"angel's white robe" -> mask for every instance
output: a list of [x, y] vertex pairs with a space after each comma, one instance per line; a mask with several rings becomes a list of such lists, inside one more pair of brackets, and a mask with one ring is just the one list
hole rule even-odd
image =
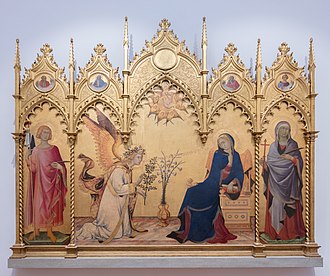
[[77, 240], [84, 240], [89, 239], [101, 241], [107, 240], [110, 236], [114, 235], [114, 239], [122, 238], [124, 236], [131, 236], [132, 232], [129, 218], [128, 207], [129, 188], [130, 178], [130, 172], [126, 167], [119, 165], [111, 170], [110, 177], [108, 177], [107, 185], [102, 196], [98, 212], [97, 217], [92, 223], [85, 223], [80, 230], [77, 231]]

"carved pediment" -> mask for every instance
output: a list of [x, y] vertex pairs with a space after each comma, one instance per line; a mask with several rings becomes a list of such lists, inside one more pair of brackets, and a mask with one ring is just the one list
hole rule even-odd
[[22, 82], [22, 86], [23, 86], [28, 83], [28, 81], [32, 80], [32, 82], [35, 78], [35, 77], [44, 73], [48, 73], [49, 75], [55, 79], [59, 79], [66, 83], [67, 78], [64, 72], [64, 67], [60, 68], [55, 61], [52, 53], [53, 49], [51, 48], [49, 44], [45, 43], [41, 49], [40, 50], [42, 54], [37, 54], [37, 57], [32, 66], [30, 69], [25, 68], [25, 73]]
[[[195, 54], [191, 53], [186, 45], [184, 40], [180, 42], [177, 36], [173, 31], [169, 29], [171, 24], [167, 19], [163, 19], [159, 24], [160, 27], [151, 41], [145, 41], [145, 47], [141, 50], [139, 54], [136, 53], [133, 58], [131, 65], [131, 70], [133, 71], [140, 60], [145, 58], [147, 56], [155, 55], [155, 64], [158, 69], [163, 70], [168, 70], [173, 68], [176, 64], [175, 59], [176, 55], [180, 54], [190, 59], [199, 66], [201, 62], [197, 58]], [[165, 60], [169, 59], [172, 61], [170, 65], [163, 66], [163, 64], [157, 64], [157, 60]]]
[[255, 86], [255, 81], [252, 77], [249, 69], [247, 69], [237, 53], [236, 55], [237, 49], [233, 43], [229, 43], [225, 49], [226, 53], [223, 56], [223, 58], [219, 64], [217, 69], [212, 68], [212, 75], [209, 81], [209, 94], [214, 101], [227, 95], [230, 96], [234, 94], [240, 94], [246, 100], [251, 98], [254, 96]]
[[102, 95], [118, 100], [122, 94], [123, 89], [123, 85], [119, 73], [119, 68], [114, 68], [108, 59], [105, 46], [101, 42], [94, 47], [94, 54], [92, 54], [90, 59], [84, 68], [79, 68], [79, 72], [75, 87], [76, 94], [80, 101], [90, 100], [90, 96], [89, 93], [92, 92], [94, 96], [99, 97]]
[[277, 74], [283, 71], [292, 71], [296, 72], [295, 76], [302, 78], [307, 84], [307, 79], [305, 75], [304, 69], [303, 67], [299, 67], [297, 62], [296, 61], [293, 57], [293, 52], [289, 53], [290, 52], [290, 48], [286, 42], [283, 42], [278, 48], [279, 52], [276, 59], [270, 68], [266, 66], [266, 71], [263, 80], [266, 83], [269, 79], [276, 78]]
[[281, 94], [290, 94], [294, 95], [299, 98], [307, 104], [308, 104], [308, 100], [303, 98], [306, 97], [308, 92], [308, 82], [307, 78], [305, 74], [304, 67], [299, 67], [297, 62], [294, 60], [292, 51], [290, 53], [290, 48], [286, 42], [284, 42], [278, 47], [279, 52], [276, 59], [273, 63], [271, 67], [266, 67], [265, 69], [266, 71], [263, 80], [263, 94], [266, 98], [271, 99], [275, 98]]
[[91, 74], [95, 73], [97, 71], [103, 71], [108, 74], [106, 75], [110, 78], [120, 81], [120, 77], [118, 72], [119, 68], [113, 68], [112, 64], [109, 61], [106, 53], [106, 49], [102, 43], [98, 43], [94, 48], [94, 50], [95, 54], [92, 54], [90, 59], [84, 68], [79, 68], [79, 74], [77, 79], [77, 83], [81, 82], [84, 78], [89, 78]]
[[225, 74], [230, 71], [235, 71], [252, 82], [254, 82], [254, 81], [250, 73], [249, 69], [246, 68], [243, 62], [240, 58], [239, 54], [236, 54], [237, 50], [237, 47], [233, 44], [235, 43], [229, 43], [225, 49], [225, 50], [227, 54], [224, 54], [222, 59], [218, 65], [218, 68], [212, 68], [212, 75], [210, 80], [210, 84], [211, 83], [217, 79], [222, 77]]

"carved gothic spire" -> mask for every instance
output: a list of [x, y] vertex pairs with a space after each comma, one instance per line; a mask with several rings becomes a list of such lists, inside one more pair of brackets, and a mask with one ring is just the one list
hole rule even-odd
[[258, 38], [257, 47], [256, 62], [256, 68], [255, 68], [257, 72], [258, 68], [260, 68], [261, 70], [262, 66], [262, 60], [261, 47], [260, 38]]
[[126, 15], [125, 19], [124, 28], [124, 47], [126, 44], [127, 46], [129, 42], [128, 33], [128, 18]]
[[70, 68], [74, 68], [74, 42], [72, 37], [70, 40], [70, 55], [69, 66]]
[[129, 45], [128, 28], [128, 18], [126, 15], [125, 19], [124, 28], [124, 40], [123, 44], [124, 48], [124, 71], [126, 71], [128, 70], [129, 58]]
[[308, 66], [309, 74], [308, 79], [310, 86], [309, 84], [310, 90], [310, 94], [314, 95], [315, 93], [315, 67], [316, 69], [314, 53], [313, 39], [311, 37], [310, 39], [309, 57], [309, 62]]
[[206, 72], [207, 70], [207, 38], [206, 21], [206, 17], [203, 17], [203, 21], [202, 38], [202, 70]]
[[207, 46], [207, 36], [206, 21], [206, 17], [203, 17], [203, 23], [202, 38], [202, 48], [204, 45]]
[[[20, 75], [21, 68], [20, 59], [20, 52], [19, 43], [19, 39], [16, 39], [16, 51], [14, 68], [15, 70], [15, 94], [17, 97], [20, 93], [21, 76]], [[16, 131], [18, 131], [18, 127], [16, 124]], [[18, 104], [16, 104], [16, 108], [18, 108], [19, 110]], [[16, 109], [16, 114], [18, 114], [17, 111]]]
[[20, 124], [20, 117], [19, 115], [21, 111], [21, 103], [20, 90], [21, 84], [20, 69], [21, 71], [20, 58], [19, 39], [16, 39], [16, 51], [14, 68], [15, 72], [15, 92], [14, 96], [15, 100], [15, 112], [16, 116], [15, 125], [15, 133], [17, 133], [19, 132]]
[[309, 70], [316, 67], [315, 64], [314, 48], [313, 42], [313, 38], [310, 38], [310, 42], [309, 55], [309, 61], [308, 66]]
[[262, 66], [262, 62], [261, 47], [261, 43], [260, 38], [258, 38], [257, 45], [256, 63], [256, 68], [255, 66], [256, 73], [255, 71], [256, 75], [255, 79], [256, 81], [256, 95], [261, 95], [261, 82]]
[[72, 37], [70, 40], [70, 57], [69, 64], [70, 82], [70, 94], [73, 95], [74, 93], [74, 73], [75, 69], [74, 56], [74, 42]]
[[15, 63], [14, 67], [16, 70], [17, 68], [19, 72], [21, 70], [20, 59], [20, 52], [19, 43], [19, 39], [16, 39], [16, 48]]

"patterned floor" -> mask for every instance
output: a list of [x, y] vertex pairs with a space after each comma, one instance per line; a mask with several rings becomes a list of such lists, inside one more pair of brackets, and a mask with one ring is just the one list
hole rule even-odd
[[[132, 238], [124, 237], [124, 238], [111, 241], [111, 245], [175, 245], [179, 244], [177, 241], [166, 237], [169, 233], [178, 229], [180, 224], [179, 219], [174, 217], [169, 219], [169, 224], [166, 228], [158, 225], [158, 218], [151, 218], [141, 217], [139, 218], [134, 218], [134, 223], [137, 229], [147, 229], [149, 232], [139, 233], [136, 237]], [[249, 244], [253, 243], [254, 239], [253, 233], [251, 229], [251, 231], [230, 231], [239, 237], [235, 240], [228, 242], [228, 244], [240, 244], [244, 243]], [[91, 218], [76, 218], [76, 230], [80, 229], [84, 223], [91, 222], [94, 220]], [[77, 241], [77, 245], [90, 244], [100, 244], [96, 241]], [[195, 243], [189, 242], [184, 243], [187, 244], [193, 244]]]

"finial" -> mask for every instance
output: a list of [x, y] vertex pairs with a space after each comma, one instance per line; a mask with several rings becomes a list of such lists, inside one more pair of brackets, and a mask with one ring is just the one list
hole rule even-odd
[[237, 49], [233, 43], [229, 43], [227, 47], [226, 46], [225, 50], [230, 56], [233, 56], [237, 50]]
[[126, 15], [125, 19], [124, 28], [124, 41], [123, 45], [125, 46], [126, 44], [128, 47], [129, 42], [128, 33], [128, 18]]
[[46, 43], [46, 45], [45, 43], [41, 49], [40, 47], [40, 51], [45, 55], [43, 56], [48, 56], [53, 50], [50, 46], [50, 45]]
[[202, 48], [204, 44], [206, 47], [207, 45], [207, 36], [206, 21], [206, 17], [203, 17], [203, 23], [202, 38]]
[[258, 38], [257, 45], [256, 63], [256, 71], [257, 69], [258, 68], [262, 68], [262, 62], [261, 47], [261, 42], [260, 38]]
[[106, 49], [102, 43], [99, 43], [94, 49], [95, 53], [98, 55], [102, 55], [106, 50]]
[[171, 25], [172, 24], [168, 21], [169, 20], [165, 18], [163, 19], [162, 20], [159, 25], [163, 31], [167, 31], [168, 29]]
[[279, 49], [280, 52], [282, 56], [286, 56], [287, 54], [290, 50], [290, 48], [286, 42], [283, 42], [278, 49]]
[[309, 61], [308, 68], [315, 67], [315, 60], [314, 51], [313, 38], [310, 38], [309, 56]]
[[20, 62], [20, 52], [19, 43], [19, 39], [16, 39], [16, 48], [15, 63], [14, 67], [16, 70], [16, 68], [20, 70], [21, 69]]
[[70, 66], [72, 66], [73, 68], [74, 64], [74, 42], [72, 37], [70, 40], [70, 62], [69, 60]]

